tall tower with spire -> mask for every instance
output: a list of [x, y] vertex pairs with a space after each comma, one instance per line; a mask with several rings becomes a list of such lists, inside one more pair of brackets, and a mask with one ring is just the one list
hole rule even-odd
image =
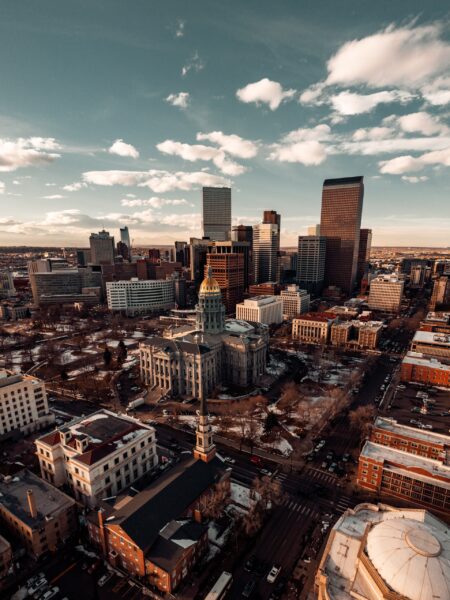
[[208, 267], [207, 275], [200, 287], [199, 292], [198, 303], [196, 307], [196, 328], [203, 332], [211, 334], [217, 334], [223, 332], [225, 320], [225, 308], [222, 302], [222, 297], [220, 288], [218, 283], [213, 277], [211, 267]]
[[216, 455], [216, 448], [213, 439], [213, 434], [212, 427], [209, 421], [206, 399], [203, 398], [200, 403], [200, 407], [196, 432], [196, 444], [193, 451], [194, 457], [205, 462], [209, 462]]

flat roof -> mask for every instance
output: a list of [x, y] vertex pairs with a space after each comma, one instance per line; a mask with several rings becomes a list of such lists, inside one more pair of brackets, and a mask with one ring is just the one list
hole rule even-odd
[[374, 428], [376, 428], [388, 431], [416, 439], [420, 441], [424, 441], [431, 442], [445, 446], [450, 446], [450, 436], [433, 432], [428, 430], [424, 430], [398, 423], [396, 420], [384, 417], [377, 417], [374, 423]]
[[353, 177], [338, 178], [330, 179], [325, 179], [323, 183], [324, 188], [325, 187], [329, 186], [342, 185], [346, 185], [363, 183], [363, 176], [355, 176]]
[[431, 368], [440, 370], [445, 371], [450, 371], [450, 364], [445, 364], [441, 363], [438, 359], [431, 357], [425, 356], [424, 354], [415, 352], [408, 352], [401, 363]]
[[[359, 458], [373, 459], [379, 462], [383, 462], [394, 463], [398, 466], [403, 466], [409, 469], [408, 471], [411, 476], [418, 475], [413, 469], [420, 469], [428, 473], [433, 477], [440, 477], [448, 480], [447, 484], [450, 490], [450, 466], [444, 465], [440, 461], [433, 459], [411, 454], [404, 451], [400, 450], [370, 441], [366, 441]], [[444, 486], [446, 481], [439, 481]]]
[[413, 342], [423, 343], [446, 347], [450, 348], [450, 334], [441, 333], [418, 330], [414, 335]]
[[[63, 509], [75, 504], [74, 500], [44, 480], [25, 469], [20, 471], [9, 480], [3, 479], [0, 483], [0, 504], [2, 505], [19, 520], [34, 528], [40, 527], [43, 520], [51, 518], [54, 514], [58, 514]], [[32, 517], [30, 513], [27, 494], [28, 489], [32, 491], [36, 505], [37, 513], [37, 517]]]

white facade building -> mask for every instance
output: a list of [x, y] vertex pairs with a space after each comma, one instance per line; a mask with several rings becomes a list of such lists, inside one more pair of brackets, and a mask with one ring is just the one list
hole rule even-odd
[[71, 487], [75, 498], [87, 506], [94, 507], [104, 498], [116, 495], [123, 489], [150, 471], [157, 465], [156, 442], [154, 429], [133, 418], [120, 416], [106, 410], [101, 410], [91, 415], [74, 420], [67, 425], [37, 439], [36, 444], [42, 477], [57, 487], [67, 485]]
[[298, 318], [294, 318], [292, 322], [292, 338], [301, 342], [301, 343], [322, 344], [326, 344], [329, 340], [331, 325], [335, 320], [334, 316], [330, 316], [323, 314], [310, 313]]
[[370, 290], [369, 294], [368, 305], [371, 310], [376, 310], [388, 312], [399, 312], [400, 310], [404, 287], [404, 280], [400, 279], [394, 275], [382, 275], [377, 277], [370, 282]]
[[236, 305], [236, 319], [241, 320], [248, 321], [270, 325], [271, 324], [280, 324], [283, 320], [283, 299], [279, 296], [258, 296], [253, 298], [247, 299], [242, 303]]
[[131, 280], [107, 282], [106, 287], [108, 307], [111, 311], [124, 311], [127, 315], [145, 314], [160, 310], [166, 310], [174, 307], [175, 298], [174, 293], [174, 283], [173, 279], [161, 280], [140, 280], [136, 278], [132, 278]]
[[0, 436], [17, 430], [26, 434], [40, 429], [54, 422], [55, 417], [49, 410], [44, 382], [33, 376], [16, 374], [1, 368], [0, 373]]
[[281, 291], [280, 295], [283, 305], [283, 314], [285, 318], [292, 318], [298, 315], [309, 311], [310, 301], [310, 296], [306, 290], [300, 289], [297, 285], [294, 284], [288, 285], [286, 289]]

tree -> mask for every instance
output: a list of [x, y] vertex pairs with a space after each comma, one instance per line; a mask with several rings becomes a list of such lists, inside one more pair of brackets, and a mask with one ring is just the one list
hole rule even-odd
[[127, 356], [127, 349], [125, 344], [123, 340], [120, 340], [120, 341], [117, 348], [117, 362], [120, 366], [126, 360]]
[[273, 428], [274, 427], [278, 425], [278, 420], [277, 416], [274, 412], [270, 411], [267, 414], [265, 422], [264, 429], [266, 432], [270, 432]]
[[294, 410], [301, 396], [298, 385], [295, 382], [291, 381], [285, 384], [282, 389], [282, 393], [279, 400], [277, 404], [277, 408], [284, 411], [286, 417], [289, 418]]
[[108, 347], [106, 345], [103, 353], [103, 357], [104, 363], [106, 368], [109, 368], [112, 358], [112, 354]]
[[230, 503], [230, 485], [229, 480], [225, 480], [216, 484], [213, 489], [202, 497], [200, 501], [200, 509], [202, 516], [208, 519], [216, 519], [223, 515], [225, 507]]
[[375, 411], [373, 406], [365, 405], [367, 406], [360, 406], [354, 410], [349, 413], [349, 421], [351, 429], [357, 434], [359, 439], [359, 443], [367, 437], [370, 431], [371, 426], [375, 415]]

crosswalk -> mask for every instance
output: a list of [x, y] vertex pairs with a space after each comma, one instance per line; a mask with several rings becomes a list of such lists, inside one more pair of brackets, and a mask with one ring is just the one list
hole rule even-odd
[[309, 468], [306, 472], [307, 477], [312, 479], [318, 482], [325, 484], [329, 486], [333, 486], [337, 484], [338, 479], [336, 475], [317, 469], [313, 468]]
[[335, 506], [335, 511], [339, 514], [340, 514], [344, 513], [346, 509], [353, 504], [354, 504], [349, 496], [345, 495], [344, 495], [339, 498], [339, 499]]
[[296, 513], [297, 518], [309, 518], [315, 520], [320, 516], [320, 512], [314, 507], [303, 502], [298, 501], [288, 496], [282, 500], [281, 505], [287, 510]]

